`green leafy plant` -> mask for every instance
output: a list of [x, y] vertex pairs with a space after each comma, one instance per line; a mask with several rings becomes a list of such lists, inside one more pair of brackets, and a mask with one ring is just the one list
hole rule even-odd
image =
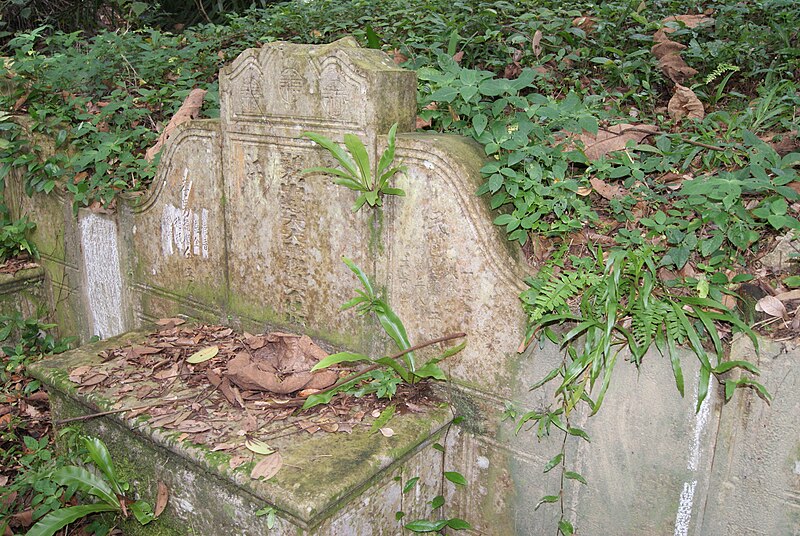
[[[471, 523], [459, 518], [454, 518], [441, 517], [437, 519], [420, 519], [404, 522], [403, 528], [413, 533], [435, 533], [440, 536], [446, 528], [456, 531], [472, 529]], [[462, 489], [467, 487], [468, 483], [465, 477], [457, 471], [442, 471], [442, 482], [446, 480], [454, 484], [456, 488]], [[445, 503], [444, 495], [437, 495], [427, 503], [430, 507], [432, 514], [437, 512], [441, 514]], [[402, 494], [408, 494], [417, 487], [420, 478], [416, 476], [407, 480], [402, 487]], [[404, 511], [397, 511], [395, 517], [398, 521], [403, 520], [406, 515]], [[444, 445], [435, 442], [432, 448], [444, 453]], [[463, 417], [455, 417], [453, 425], [460, 423]], [[402, 477], [395, 477], [396, 482], [402, 482]]]
[[0, 262], [23, 255], [26, 255], [32, 258], [38, 258], [38, 251], [34, 243], [28, 239], [28, 234], [36, 228], [36, 224], [24, 217], [13, 221], [4, 219], [0, 220]]
[[303, 133], [302, 136], [309, 138], [329, 152], [339, 163], [343, 169], [323, 167], [305, 168], [302, 173], [323, 173], [335, 176], [333, 182], [359, 193], [352, 211], [358, 211], [366, 202], [370, 207], [381, 206], [381, 199], [383, 195], [393, 195], [404, 196], [405, 192], [401, 189], [389, 186], [389, 180], [398, 173], [405, 170], [404, 165], [391, 167], [394, 159], [397, 122], [390, 128], [387, 138], [387, 146], [382, 154], [377, 167], [377, 171], [373, 175], [373, 170], [367, 150], [362, 141], [356, 136], [352, 134], [344, 134], [344, 143], [349, 153], [345, 152], [336, 142], [324, 136], [313, 133]]
[[[423, 378], [446, 379], [445, 375], [437, 363], [461, 351], [466, 346], [465, 342], [447, 349], [439, 355], [426, 361], [422, 366], [417, 366], [414, 351], [421, 346], [412, 346], [403, 323], [385, 301], [377, 296], [367, 275], [349, 259], [343, 258], [345, 263], [361, 282], [363, 289], [357, 291], [358, 295], [343, 305], [342, 310], [355, 307], [360, 315], [375, 314], [384, 330], [400, 351], [397, 355], [373, 359], [364, 354], [349, 352], [339, 352], [328, 356], [314, 366], [311, 371], [319, 370], [343, 363], [370, 363], [368, 367], [341, 380], [326, 391], [309, 396], [303, 407], [305, 409], [329, 402], [336, 393], [346, 391], [359, 395], [374, 392], [379, 396], [391, 397], [401, 381], [412, 385]], [[462, 337], [463, 333], [442, 338], [441, 341]], [[366, 386], [357, 387], [362, 381], [367, 381]], [[422, 346], [428, 345], [439, 340], [428, 342]]]
[[27, 532], [26, 536], [51, 536], [65, 526], [91, 514], [106, 512], [125, 513], [128, 507], [138, 522], [143, 525], [152, 521], [155, 517], [149, 504], [141, 500], [130, 502], [124, 497], [129, 488], [128, 483], [118, 478], [110, 455], [104, 443], [97, 438], [87, 437], [82, 440], [89, 459], [100, 472], [100, 474], [93, 473], [84, 467], [73, 465], [62, 467], [55, 471], [52, 476], [53, 481], [69, 490], [76, 490], [98, 499], [95, 503], [59, 508], [46, 515]]

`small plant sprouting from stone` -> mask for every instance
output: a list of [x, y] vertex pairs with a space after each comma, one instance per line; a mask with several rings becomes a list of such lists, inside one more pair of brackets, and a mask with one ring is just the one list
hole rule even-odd
[[[397, 384], [404, 382], [412, 385], [422, 378], [446, 379], [445, 375], [437, 363], [459, 352], [466, 346], [466, 342], [447, 349], [439, 355], [427, 361], [421, 366], [417, 366], [414, 351], [433, 344], [464, 337], [464, 333], [453, 334], [412, 346], [403, 323], [386, 302], [378, 297], [367, 275], [350, 259], [344, 258], [344, 262], [362, 283], [363, 289], [356, 291], [359, 295], [342, 305], [342, 311], [356, 306], [359, 315], [375, 314], [384, 330], [394, 342], [400, 351], [395, 355], [373, 359], [364, 354], [349, 352], [341, 352], [330, 355], [313, 367], [312, 372], [342, 363], [354, 363], [358, 362], [371, 363], [367, 367], [339, 381], [331, 387], [308, 397], [303, 407], [305, 409], [329, 402], [336, 393], [346, 391], [362, 395], [375, 392], [378, 397], [391, 398], [395, 393]], [[365, 380], [369, 381], [368, 385], [356, 388]]]
[[377, 171], [374, 175], [368, 152], [363, 142], [356, 136], [352, 134], [345, 134], [344, 139], [345, 150], [332, 140], [319, 134], [306, 132], [301, 135], [310, 139], [325, 149], [338, 161], [342, 168], [315, 167], [302, 170], [303, 173], [323, 173], [335, 176], [334, 183], [348, 188], [359, 193], [353, 208], [354, 212], [358, 211], [366, 202], [370, 207], [381, 206], [383, 195], [393, 195], [404, 196], [405, 192], [401, 189], [389, 186], [390, 179], [400, 172], [405, 171], [405, 166], [392, 166], [395, 154], [395, 143], [397, 122], [389, 129], [387, 145], [378, 163]]
[[267, 516], [266, 520], [267, 528], [269, 529], [273, 529], [275, 525], [276, 521], [276, 509], [269, 505], [256, 511], [255, 513], [256, 517]]

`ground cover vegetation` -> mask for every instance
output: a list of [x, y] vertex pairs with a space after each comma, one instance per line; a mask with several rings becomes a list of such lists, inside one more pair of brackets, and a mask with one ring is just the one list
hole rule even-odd
[[[716, 378], [730, 399], [736, 387], [751, 387], [768, 399], [751, 363], [725, 361], [725, 343], [734, 331], [750, 332], [739, 312], [741, 285], [760, 289], [757, 308], [795, 331], [800, 319], [790, 307], [797, 277], [758, 265], [777, 237], [798, 228], [798, 95], [800, 7], [792, 0], [693, 3], [682, 1], [556, 1], [319, 0], [286, 3], [185, 28], [171, 25], [155, 8], [123, 2], [119, 22], [108, 18], [91, 32], [55, 31], [55, 24], [3, 37], [3, 53], [10, 58], [0, 72], [0, 110], [27, 116], [21, 123], [0, 115], [0, 180], [15, 168], [22, 171], [27, 192], [66, 189], [76, 206], [113, 207], [119, 193], [143, 191], [153, 177], [158, 161], [146, 153], [193, 88], [208, 91], [193, 114], [202, 117], [218, 116], [217, 70], [244, 49], [277, 39], [320, 44], [351, 34], [367, 46], [384, 48], [400, 64], [419, 73], [419, 129], [458, 133], [475, 139], [486, 150], [485, 183], [478, 191], [497, 212], [495, 223], [506, 228], [508, 239], [519, 243], [538, 272], [520, 298], [531, 322], [520, 351], [546, 337], [564, 346], [564, 362], [540, 382], [556, 382], [557, 403], [528, 413], [510, 409], [522, 429], [533, 425], [540, 437], [554, 432], [589, 439], [584, 431], [569, 425], [572, 409], [584, 403], [592, 413], [599, 409], [620, 356], [639, 365], [650, 349], [670, 360], [677, 389], [683, 396], [686, 382], [698, 382], [698, 408]], [[545, 469], [562, 471], [562, 490], [541, 500], [563, 504], [565, 480], [584, 480], [567, 468], [563, 448]], [[677, 347], [688, 347], [701, 363], [699, 379], [685, 378]], [[563, 514], [557, 530], [569, 535], [575, 530]], [[45, 151], [43, 139], [52, 140], [57, 152]], [[2, 225], [22, 226], [5, 218]]]

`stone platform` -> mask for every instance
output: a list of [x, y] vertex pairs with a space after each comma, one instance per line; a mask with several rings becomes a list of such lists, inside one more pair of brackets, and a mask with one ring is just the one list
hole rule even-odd
[[[126, 534], [281, 535], [311, 535], [398, 534], [402, 529], [394, 514], [405, 511], [406, 521], [429, 515], [426, 502], [442, 492], [443, 453], [437, 442], [442, 442], [452, 416], [448, 406], [439, 404], [424, 413], [395, 414], [386, 426], [391, 427], [391, 438], [369, 428], [375, 418], [369, 414], [350, 432], [306, 432], [296, 427], [298, 420], [315, 421], [307, 413], [270, 423], [269, 411], [247, 401], [244, 408], [224, 408], [224, 399], [219, 392], [183, 386], [180, 382], [157, 396], [141, 399], [125, 388], [118, 362], [100, 354], [105, 350], [142, 344], [146, 334], [140, 331], [127, 333], [43, 360], [31, 367], [31, 373], [46, 384], [51, 395], [53, 420], [58, 421], [116, 409], [153, 404], [132, 418], [127, 411], [70, 423], [84, 433], [101, 437], [108, 446], [121, 477], [129, 481], [136, 496], [155, 504], [159, 481], [169, 489], [169, 505], [158, 521], [142, 528], [131, 520], [125, 527]], [[212, 433], [185, 433], [204, 426], [168, 428], [158, 426], [155, 408], [176, 397], [197, 422], [214, 424]], [[245, 448], [246, 438], [264, 439], [282, 457], [281, 469], [269, 480], [251, 478], [251, 469], [264, 457]], [[68, 378], [81, 368], [91, 368], [90, 374], [108, 374], [113, 381], [95, 385], [88, 379], [80, 386]], [[275, 525], [269, 530], [266, 516], [255, 516], [255, 512], [266, 507], [275, 508]], [[155, 393], [162, 381], [152, 379], [135, 383], [138, 390], [153, 385]], [[420, 477], [413, 491], [403, 495], [403, 484], [413, 477]], [[232, 459], [242, 464], [232, 470]], [[227, 448], [215, 451], [221, 445]]]

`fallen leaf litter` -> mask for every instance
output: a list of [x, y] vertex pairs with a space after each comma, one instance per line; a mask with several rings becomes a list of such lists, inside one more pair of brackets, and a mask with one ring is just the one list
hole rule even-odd
[[[358, 428], [371, 426], [370, 415], [380, 415], [388, 405], [394, 405], [399, 413], [425, 411], [437, 402], [425, 382], [414, 386], [400, 385], [392, 401], [370, 395], [360, 398], [338, 395], [328, 404], [301, 411], [302, 397], [325, 388], [356, 371], [353, 367], [337, 367], [311, 374], [310, 369], [328, 354], [307, 337], [278, 332], [259, 335], [240, 334], [225, 326], [208, 325], [188, 326], [179, 318], [158, 320], [158, 331], [148, 335], [144, 342], [101, 352], [102, 363], [94, 366], [83, 365], [71, 370], [68, 377], [84, 395], [94, 391], [112, 401], [113, 407], [127, 419], [147, 414], [149, 426], [179, 433], [178, 438], [231, 454], [229, 466], [234, 469], [247, 462], [256, 461], [250, 477], [269, 479], [283, 466], [280, 454], [269, 441], [295, 434], [349, 433]], [[380, 433], [389, 439], [395, 434], [389, 427]]]

